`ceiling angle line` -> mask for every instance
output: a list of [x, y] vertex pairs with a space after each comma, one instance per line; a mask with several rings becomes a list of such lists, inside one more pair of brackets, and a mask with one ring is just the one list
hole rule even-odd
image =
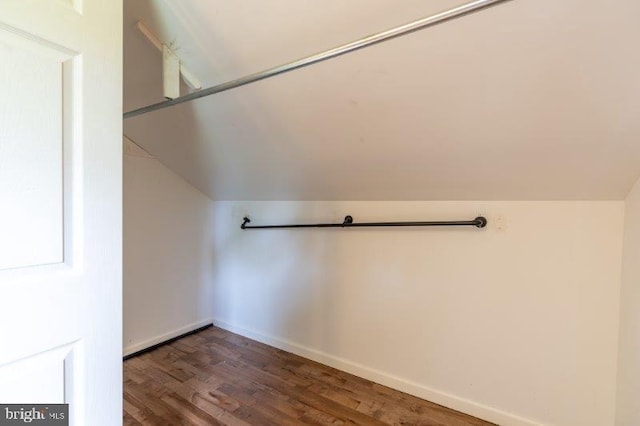
[[272, 77], [330, 59], [398, 37], [431, 27], [510, 0], [476, 0], [436, 14], [384, 31], [370, 35], [352, 42], [291, 62], [220, 84], [169, 100], [146, 106], [124, 113], [123, 118], [127, 119], [154, 111], [215, 94]]

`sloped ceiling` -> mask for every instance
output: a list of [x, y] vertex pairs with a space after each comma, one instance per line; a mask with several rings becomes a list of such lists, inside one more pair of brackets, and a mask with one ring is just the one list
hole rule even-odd
[[[203, 192], [218, 200], [623, 199], [640, 173], [640, 24], [640, 3], [636, 0], [514, 0], [460, 19], [281, 76], [125, 121], [125, 134]], [[174, 47], [189, 70], [207, 87], [286, 62], [458, 5], [463, 0], [322, 0], [126, 0], [125, 5], [125, 111], [161, 101], [161, 57], [133, 27], [140, 19]]]

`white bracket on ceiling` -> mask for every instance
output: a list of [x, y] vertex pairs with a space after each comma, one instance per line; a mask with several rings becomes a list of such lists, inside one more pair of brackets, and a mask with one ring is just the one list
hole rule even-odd
[[152, 33], [149, 29], [142, 21], [137, 21], [136, 27], [149, 43], [161, 52], [163, 56], [163, 93], [166, 99], [174, 99], [180, 96], [180, 74], [188, 86], [193, 90], [200, 90], [202, 86], [201, 82], [191, 73], [185, 68], [179, 58], [171, 48], [165, 44], [161, 42], [159, 38]]

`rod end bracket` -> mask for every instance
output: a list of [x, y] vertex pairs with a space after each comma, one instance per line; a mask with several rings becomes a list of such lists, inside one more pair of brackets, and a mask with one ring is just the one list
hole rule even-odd
[[246, 228], [246, 224], [251, 222], [251, 220], [246, 216], [245, 216], [241, 225], [241, 229], [245, 230], [244, 229]]
[[479, 216], [474, 219], [475, 225], [478, 228], [482, 228], [486, 227], [487, 223], [487, 219], [486, 218], [482, 216]]

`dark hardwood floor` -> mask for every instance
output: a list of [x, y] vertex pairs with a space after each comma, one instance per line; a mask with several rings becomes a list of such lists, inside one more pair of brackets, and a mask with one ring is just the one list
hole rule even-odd
[[327, 425], [485, 425], [489, 423], [306, 359], [217, 328], [212, 327], [124, 361], [124, 425], [273, 425], [280, 426], [306, 424]]

